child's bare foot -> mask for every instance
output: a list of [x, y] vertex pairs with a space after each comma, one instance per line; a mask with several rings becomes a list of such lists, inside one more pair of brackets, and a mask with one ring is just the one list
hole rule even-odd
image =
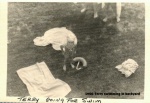
[[71, 65], [71, 66], [74, 70], [75, 66], [72, 64]]
[[64, 65], [63, 68], [64, 71], [66, 71], [66, 65]]
[[98, 16], [98, 14], [96, 13], [94, 13], [94, 18], [97, 18]]
[[103, 20], [103, 22], [107, 22], [108, 18], [106, 16]]
[[120, 18], [119, 17], [116, 18], [118, 23], [119, 21], [120, 23]]
[[83, 8], [81, 11], [81, 13], [85, 12], [86, 10], [86, 8]]

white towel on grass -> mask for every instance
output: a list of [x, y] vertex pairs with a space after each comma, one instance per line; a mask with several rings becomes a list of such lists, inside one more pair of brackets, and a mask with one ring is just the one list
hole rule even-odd
[[65, 97], [71, 90], [70, 86], [66, 83], [63, 81], [59, 79], [55, 79], [54, 77], [45, 63], [46, 62], [40, 62], [42, 63], [37, 63], [34, 65], [17, 70], [17, 74], [18, 74], [20, 78], [27, 87], [28, 90], [30, 95], [32, 96], [41, 97]]
[[63, 27], [59, 28], [53, 28], [45, 32], [43, 36], [39, 37], [37, 37], [33, 40], [34, 44], [34, 45], [39, 46], [46, 46], [50, 44], [52, 44], [52, 47], [56, 50], [61, 50], [60, 46], [62, 45], [66, 45], [68, 41], [70, 41], [74, 42], [75, 45], [77, 45], [77, 39], [74, 33], [71, 31], [67, 29], [65, 28], [67, 27]]

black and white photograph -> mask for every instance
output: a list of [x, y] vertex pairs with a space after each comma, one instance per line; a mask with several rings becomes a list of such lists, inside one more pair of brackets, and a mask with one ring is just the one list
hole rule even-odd
[[116, 99], [137, 99], [142, 100], [144, 99], [145, 79], [145, 3], [115, 2], [8, 2], [7, 25], [7, 65], [6, 96], [11, 97], [23, 97], [27, 96], [38, 97], [51, 97], [58, 98], [56, 97], [77, 98], [93, 98]]

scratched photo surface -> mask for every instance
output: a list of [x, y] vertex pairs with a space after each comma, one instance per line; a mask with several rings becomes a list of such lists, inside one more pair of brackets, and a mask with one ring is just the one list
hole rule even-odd
[[[47, 65], [54, 77], [59, 79], [67, 83], [71, 87], [71, 92], [65, 97], [80, 98], [103, 98], [126, 99], [144, 99], [144, 89], [145, 55], [145, 7], [144, 3], [122, 3], [122, 7], [121, 11], [120, 22], [116, 22], [116, 11], [113, 6], [116, 4], [110, 2], [110, 6], [109, 10], [104, 10], [101, 3], [97, 4], [98, 6], [96, 7], [98, 16], [94, 18], [94, 7], [93, 3], [60, 3], [62, 2], [54, 3], [50, 3], [44, 2], [40, 3], [32, 2], [28, 3], [24, 2], [23, 3], [17, 2], [8, 3], [8, 57], [7, 64], [8, 62], [7, 73], [7, 96], [11, 97], [24, 96], [30, 96], [26, 86], [19, 77], [16, 72], [18, 70], [22, 68], [30, 66], [38, 62], [44, 61]], [[73, 32], [76, 36], [78, 41], [76, 51], [75, 57], [83, 57], [87, 62], [87, 68], [79, 70], [68, 68], [64, 72], [63, 67], [64, 57], [61, 51], [57, 51], [53, 49], [51, 45], [40, 47], [34, 45], [33, 39], [39, 36], [43, 36], [46, 31], [52, 28], [56, 28], [57, 27], [65, 27]], [[129, 58], [134, 60], [138, 63], [139, 67], [131, 76], [127, 77], [119, 72], [115, 67], [123, 62]], [[103, 20], [107, 14], [109, 19], [105, 22]], [[81, 11], [86, 4], [86, 9], [83, 13]], [[138, 95], [131, 95], [131, 93], [135, 93]], [[121, 93], [126, 93], [126, 95], [121, 95]]]

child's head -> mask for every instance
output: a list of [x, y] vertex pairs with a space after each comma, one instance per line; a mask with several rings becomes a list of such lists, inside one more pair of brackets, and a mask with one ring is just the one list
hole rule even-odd
[[71, 57], [74, 56], [75, 50], [75, 45], [73, 41], [68, 41], [66, 45], [65, 46], [65, 55], [68, 59], [71, 55]]
[[75, 46], [74, 42], [74, 38], [67, 38], [67, 41], [66, 48], [70, 50], [74, 48]]

